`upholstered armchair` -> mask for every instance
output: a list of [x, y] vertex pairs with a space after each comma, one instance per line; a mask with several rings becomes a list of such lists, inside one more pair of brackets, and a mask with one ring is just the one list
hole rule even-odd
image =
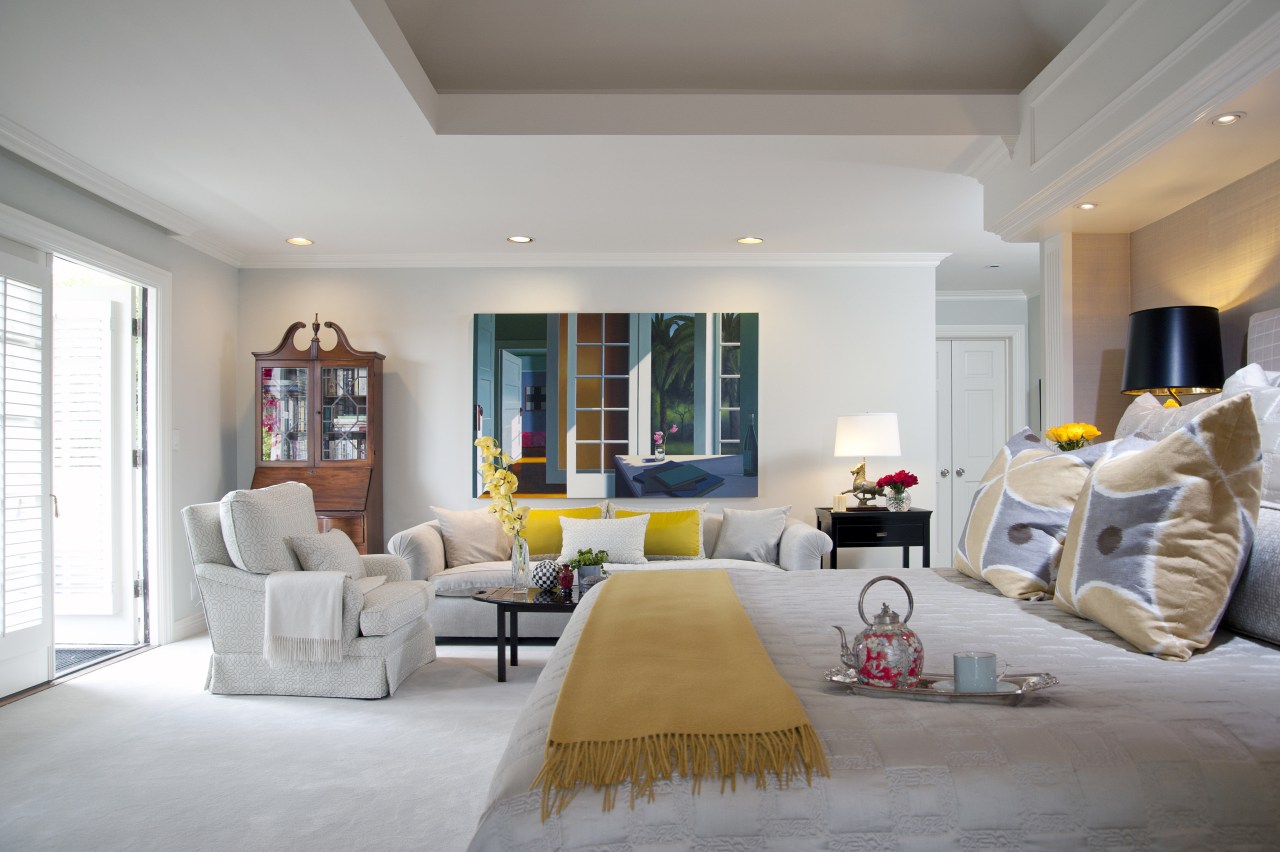
[[[392, 694], [402, 681], [422, 665], [435, 659], [435, 638], [426, 616], [435, 592], [428, 582], [411, 580], [407, 562], [395, 555], [360, 555], [352, 550], [349, 560], [336, 559], [322, 544], [335, 533], [318, 534], [311, 490], [304, 484], [290, 482], [258, 490], [230, 492], [221, 502], [192, 505], [181, 510], [213, 649], [205, 688], [214, 693], [379, 698]], [[269, 663], [264, 655], [268, 575], [277, 571], [295, 571], [304, 568], [348, 571], [342, 579], [341, 624], [341, 660], [336, 662]], [[303, 565], [299, 553], [316, 564]]]

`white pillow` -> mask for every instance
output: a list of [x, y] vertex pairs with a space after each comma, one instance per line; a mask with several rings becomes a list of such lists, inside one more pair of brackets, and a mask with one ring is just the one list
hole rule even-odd
[[741, 510], [725, 508], [723, 512], [724, 519], [712, 558], [745, 560], [771, 564], [778, 564], [779, 543], [791, 506], [757, 510]]
[[504, 533], [500, 520], [486, 508], [468, 511], [450, 510], [432, 506], [432, 511], [438, 516], [445, 548], [446, 564], [449, 569], [470, 564], [508, 560], [512, 557], [512, 539]]
[[580, 519], [565, 517], [559, 518], [562, 529], [562, 550], [557, 561], [564, 563], [576, 557], [579, 550], [586, 549], [607, 551], [607, 563], [640, 564], [647, 562], [644, 553], [644, 537], [649, 518], [647, 514], [623, 519]]
[[332, 529], [323, 534], [288, 537], [287, 543], [299, 561], [304, 571], [341, 571], [356, 581], [365, 576], [364, 566], [357, 549], [345, 533], [337, 529]]

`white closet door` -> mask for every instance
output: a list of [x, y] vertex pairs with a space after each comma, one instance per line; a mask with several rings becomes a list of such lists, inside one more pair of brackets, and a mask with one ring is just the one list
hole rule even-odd
[[53, 632], [50, 485], [51, 478], [50, 407], [51, 360], [48, 351], [51, 327], [50, 270], [48, 255], [4, 241], [0, 254], [0, 426], [0, 495], [3, 499], [0, 528], [0, 697], [52, 679], [53, 671]]

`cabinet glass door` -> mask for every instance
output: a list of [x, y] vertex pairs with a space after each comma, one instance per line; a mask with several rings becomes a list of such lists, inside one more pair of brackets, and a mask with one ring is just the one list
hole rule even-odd
[[262, 403], [261, 442], [262, 461], [304, 461], [308, 459], [307, 430], [309, 406], [307, 398], [308, 382], [308, 367], [262, 367], [260, 375]]
[[353, 366], [321, 368], [322, 406], [322, 435], [321, 460], [362, 460], [368, 458], [367, 446], [368, 428], [368, 368]]

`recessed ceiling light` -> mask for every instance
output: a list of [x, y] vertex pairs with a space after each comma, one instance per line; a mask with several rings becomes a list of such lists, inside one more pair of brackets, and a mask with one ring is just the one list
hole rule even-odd
[[764, 240], [762, 238], [750, 236], [745, 236], [737, 239], [737, 243], [744, 245], [756, 245], [763, 244]]
[[534, 238], [522, 235], [513, 235], [506, 238], [508, 242], [519, 244], [526, 244], [534, 242]]
[[1090, 211], [1096, 209], [1099, 205], [1095, 202], [1086, 201], [1074, 205], [1076, 209], [1079, 209], [1085, 211]]
[[1219, 114], [1210, 120], [1210, 124], [1217, 126], [1229, 126], [1238, 122], [1247, 115], [1243, 112], [1228, 112], [1230, 113]]
[[286, 239], [286, 242], [295, 246], [309, 246], [313, 244], [313, 241], [304, 237], [292, 237]]

